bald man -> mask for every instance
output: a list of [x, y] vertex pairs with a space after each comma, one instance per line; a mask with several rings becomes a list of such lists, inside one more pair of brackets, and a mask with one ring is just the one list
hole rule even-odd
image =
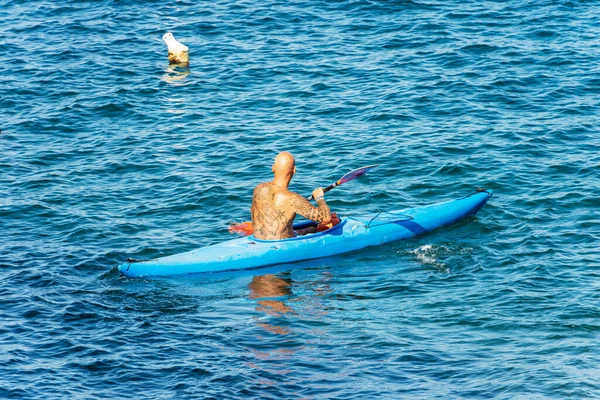
[[317, 203], [317, 207], [313, 206], [310, 202], [300, 195], [287, 189], [296, 170], [294, 157], [288, 152], [281, 152], [276, 157], [272, 167], [274, 178], [271, 182], [261, 183], [254, 190], [251, 209], [252, 221], [255, 237], [264, 240], [276, 240], [294, 237], [293, 222], [297, 214], [322, 224], [329, 224], [331, 220], [330, 210], [325, 201], [323, 188], [315, 189], [312, 194]]

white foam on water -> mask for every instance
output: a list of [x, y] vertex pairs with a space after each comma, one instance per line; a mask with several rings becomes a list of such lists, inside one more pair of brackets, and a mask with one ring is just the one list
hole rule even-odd
[[409, 252], [414, 255], [419, 262], [426, 265], [431, 265], [445, 272], [449, 272], [448, 267], [442, 262], [438, 261], [439, 257], [449, 253], [450, 249], [444, 245], [435, 245], [427, 244], [419, 247]]

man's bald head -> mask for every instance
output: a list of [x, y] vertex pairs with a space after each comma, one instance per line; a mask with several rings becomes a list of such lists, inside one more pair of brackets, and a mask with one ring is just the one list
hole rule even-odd
[[286, 151], [279, 153], [276, 157], [273, 164], [272, 169], [276, 179], [287, 179], [289, 183], [289, 181], [295, 173], [295, 160], [292, 154]]

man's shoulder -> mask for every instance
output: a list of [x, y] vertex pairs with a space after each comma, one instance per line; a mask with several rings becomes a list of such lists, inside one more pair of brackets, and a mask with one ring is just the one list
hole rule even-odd
[[269, 189], [270, 184], [268, 183], [270, 182], [265, 182], [257, 185], [254, 190], [256, 192], [260, 191], [264, 191], [265, 189]]
[[278, 194], [287, 200], [296, 200], [303, 197], [297, 193], [293, 191], [288, 190], [282, 191]]
[[257, 185], [254, 190], [254, 193], [260, 195], [273, 195], [282, 200], [304, 198], [297, 193], [286, 189], [276, 187], [275, 188], [271, 182], [265, 182]]

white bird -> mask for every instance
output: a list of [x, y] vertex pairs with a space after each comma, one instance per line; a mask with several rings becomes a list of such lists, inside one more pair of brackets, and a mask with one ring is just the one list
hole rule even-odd
[[163, 39], [168, 47], [168, 58], [170, 63], [175, 64], [189, 64], [189, 58], [188, 47], [181, 43], [175, 39], [172, 33], [169, 32], [163, 35]]

